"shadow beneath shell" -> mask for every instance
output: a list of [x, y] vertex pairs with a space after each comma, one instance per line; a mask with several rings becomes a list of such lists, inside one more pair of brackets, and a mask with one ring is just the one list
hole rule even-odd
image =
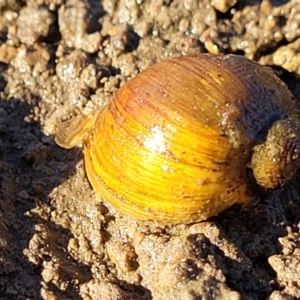
[[[276, 266], [279, 260], [285, 261], [286, 247], [299, 247], [300, 245], [298, 241], [300, 216], [299, 173], [292, 181], [283, 188], [271, 192], [266, 196], [264, 200], [254, 206], [243, 209], [236, 205], [216, 217], [211, 218], [212, 226], [217, 228], [218, 232], [217, 237], [208, 229], [203, 233], [207, 238], [209, 243], [214, 247], [212, 251], [216, 264], [217, 268], [222, 270], [226, 277], [226, 284], [232, 289], [240, 292], [243, 296], [247, 296], [253, 299], [265, 299], [275, 290], [281, 290], [279, 272]], [[298, 270], [291, 268], [295, 275]], [[272, 260], [276, 260], [276, 264], [272, 264]], [[281, 240], [286, 240], [287, 246]], [[291, 279], [296, 281], [297, 274], [295, 278]]]

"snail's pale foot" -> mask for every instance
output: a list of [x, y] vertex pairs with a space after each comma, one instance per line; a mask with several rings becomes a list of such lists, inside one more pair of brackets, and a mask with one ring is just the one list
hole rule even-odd
[[292, 178], [298, 167], [299, 163], [300, 141], [296, 129], [291, 126], [290, 120], [287, 119], [283, 120], [279, 120], [274, 123], [268, 133], [264, 143], [257, 145], [253, 148], [253, 153], [250, 167], [252, 168], [254, 176], [258, 184], [265, 188], [274, 188], [282, 186]]

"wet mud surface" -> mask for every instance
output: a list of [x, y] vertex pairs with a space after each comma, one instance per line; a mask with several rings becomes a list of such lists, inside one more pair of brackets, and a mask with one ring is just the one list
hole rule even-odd
[[300, 5], [298, 0], [241, 1], [231, 0], [197, 1], [155, 0], [135, 1], [81, 0], [0, 1], [0, 243], [0, 299], [118, 299], [122, 300], [179, 299], [300, 299], [300, 204], [299, 173], [285, 187], [262, 196], [259, 202], [242, 209], [236, 206], [207, 221], [189, 225], [163, 226], [150, 222], [139, 222], [116, 211], [105, 202], [98, 202], [85, 176], [82, 150], [78, 148], [66, 150], [56, 145], [53, 138], [61, 122], [81, 113], [88, 113], [108, 102], [113, 92], [141, 71], [159, 61], [175, 55], [195, 54], [204, 52], [240, 54], [273, 67], [274, 71], [289, 87], [299, 103], [300, 99], [299, 79]]

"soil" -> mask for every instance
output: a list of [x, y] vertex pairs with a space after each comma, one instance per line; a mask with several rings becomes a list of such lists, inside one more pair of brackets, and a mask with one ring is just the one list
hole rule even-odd
[[86, 114], [107, 103], [113, 92], [136, 74], [157, 62], [173, 56], [206, 52], [239, 54], [273, 67], [274, 71], [289, 87], [296, 99], [300, 102], [300, 51], [300, 4], [298, 0], [216, 0], [212, 1], [182, 0], [5, 0], [0, 2], [0, 206], [0, 299], [97, 299], [101, 300], [200, 299], [300, 299], [300, 196], [299, 173], [284, 187], [262, 196], [256, 204], [241, 209], [238, 205], [207, 221], [189, 225], [161, 226], [152, 222], [139, 222], [116, 211], [105, 202], [98, 201], [86, 178], [81, 147], [67, 150], [56, 145], [53, 139], [61, 122], [82, 113]]

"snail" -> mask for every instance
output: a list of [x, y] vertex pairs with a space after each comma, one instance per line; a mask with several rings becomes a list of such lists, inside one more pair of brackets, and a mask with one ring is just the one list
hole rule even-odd
[[273, 189], [282, 186], [290, 180], [295, 173], [299, 164], [300, 136], [299, 109], [289, 90], [271, 69], [237, 55], [221, 55], [201, 54], [196, 56], [184, 56], [165, 60], [140, 73], [120, 88], [113, 96], [108, 105], [86, 116], [78, 116], [60, 127], [55, 139], [57, 144], [65, 148], [70, 148], [83, 140], [85, 165], [88, 178], [93, 188], [99, 196], [121, 212], [142, 220], [154, 220], [170, 224], [195, 222], [204, 220], [221, 212], [236, 203], [247, 204], [256, 197], [259, 189]]

